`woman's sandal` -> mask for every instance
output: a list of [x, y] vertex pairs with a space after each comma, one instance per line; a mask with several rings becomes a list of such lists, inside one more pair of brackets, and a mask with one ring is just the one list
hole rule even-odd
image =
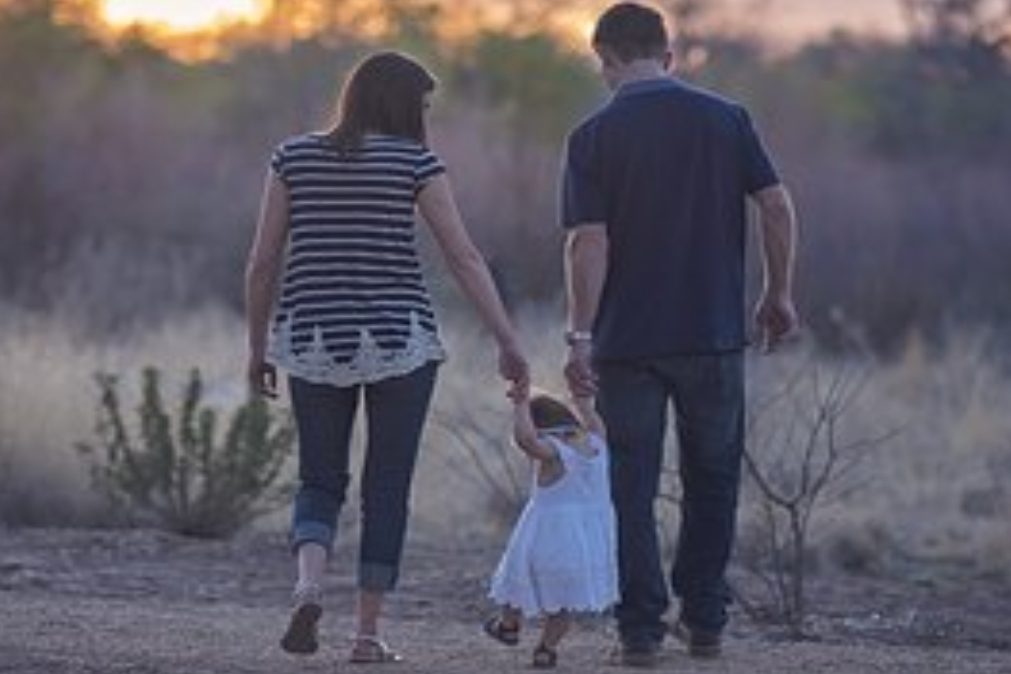
[[556, 667], [558, 659], [557, 651], [542, 643], [537, 646], [533, 653], [532, 667], [536, 669], [551, 669]]
[[380, 664], [401, 662], [403, 659], [401, 655], [392, 649], [383, 641], [377, 637], [362, 635], [355, 637], [355, 642], [350, 654], [349, 662], [353, 664]]
[[510, 646], [516, 646], [519, 642], [519, 635], [520, 629], [519, 625], [506, 625], [500, 616], [493, 616], [486, 621], [483, 625], [484, 632], [490, 637], [503, 644]]
[[318, 636], [318, 623], [322, 614], [322, 594], [320, 588], [314, 584], [295, 589], [293, 597], [294, 607], [292, 611], [287, 629], [280, 642], [281, 648], [288, 653], [302, 655], [309, 655], [314, 653], [319, 649]]

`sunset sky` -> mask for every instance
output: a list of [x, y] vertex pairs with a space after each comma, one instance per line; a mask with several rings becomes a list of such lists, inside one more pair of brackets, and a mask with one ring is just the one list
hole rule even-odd
[[[857, 31], [891, 35], [901, 32], [902, 23], [897, 0], [847, 0], [843, 2], [824, 0], [722, 0], [729, 10], [726, 20], [729, 25], [742, 27], [757, 26], [765, 32], [794, 43], [804, 39], [825, 34], [835, 28], [846, 27]], [[254, 22], [261, 17], [269, 4], [269, 0], [101, 0], [104, 18], [111, 25], [122, 26], [137, 22], [180, 33], [193, 32], [215, 27], [223, 23], [242, 21]], [[587, 0], [587, 23], [596, 11], [610, 3], [606, 0]]]
[[262, 0], [102, 0], [103, 13], [105, 20], [114, 25], [127, 25], [133, 23], [145, 23], [168, 27], [181, 32], [204, 29], [222, 23], [239, 20], [256, 20], [266, 8], [266, 3]]

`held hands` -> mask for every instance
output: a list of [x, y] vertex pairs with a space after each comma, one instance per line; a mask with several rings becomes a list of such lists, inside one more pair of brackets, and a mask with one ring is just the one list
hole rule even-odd
[[519, 406], [528, 404], [530, 397], [530, 383], [524, 384], [513, 382], [506, 393], [507, 396], [513, 404]]
[[528, 394], [530, 383], [529, 366], [525, 357], [522, 352], [516, 344], [500, 344], [499, 352], [498, 365], [500, 375], [512, 384], [508, 393], [511, 399], [515, 391], [522, 391], [524, 396]]
[[770, 353], [785, 342], [796, 339], [799, 334], [799, 318], [792, 298], [788, 295], [779, 295], [763, 294], [755, 309], [754, 320], [763, 353]]

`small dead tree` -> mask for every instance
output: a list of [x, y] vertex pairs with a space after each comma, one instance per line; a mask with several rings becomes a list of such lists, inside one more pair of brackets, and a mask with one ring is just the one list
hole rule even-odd
[[480, 414], [472, 409], [462, 409], [454, 407], [452, 411], [437, 410], [433, 416], [435, 427], [464, 452], [467, 461], [446, 460], [448, 468], [469, 478], [476, 477], [487, 489], [490, 514], [504, 526], [511, 525], [522, 508], [528, 493], [527, 482], [524, 478], [523, 464], [525, 460], [521, 452], [512, 445], [510, 427], [503, 423], [499, 429], [495, 424], [489, 424], [488, 419], [505, 417], [497, 413]]
[[867, 379], [851, 369], [840, 368], [825, 377], [822, 365], [810, 364], [788, 380], [781, 390], [766, 400], [753, 402], [748, 421], [748, 447], [744, 456], [745, 475], [756, 492], [760, 517], [757, 528], [757, 549], [745, 567], [759, 578], [767, 593], [765, 602], [750, 601], [735, 587], [734, 592], [742, 608], [754, 618], [783, 623], [793, 638], [803, 638], [807, 612], [805, 588], [810, 562], [808, 543], [812, 517], [822, 506], [855, 488], [853, 481], [846, 479], [867, 453], [892, 437], [894, 433], [846, 442], [841, 439], [842, 421], [860, 395]]

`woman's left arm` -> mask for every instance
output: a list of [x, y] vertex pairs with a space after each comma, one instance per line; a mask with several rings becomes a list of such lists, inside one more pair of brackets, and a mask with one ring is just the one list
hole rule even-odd
[[511, 381], [517, 386], [524, 388], [529, 384], [528, 366], [520, 348], [516, 333], [505, 309], [484, 259], [473, 243], [467, 232], [459, 212], [447, 177], [443, 174], [430, 179], [419, 193], [418, 202], [419, 210], [431, 229], [453, 275], [461, 288], [474, 305], [484, 322], [493, 333], [500, 348], [500, 371], [503, 377]]
[[267, 178], [261, 201], [259, 220], [255, 237], [247, 262], [245, 274], [245, 297], [249, 354], [247, 376], [251, 391], [273, 397], [277, 394], [276, 373], [273, 367], [265, 362], [266, 338], [273, 303], [277, 292], [283, 261], [289, 225], [287, 188], [280, 178], [272, 173]]

